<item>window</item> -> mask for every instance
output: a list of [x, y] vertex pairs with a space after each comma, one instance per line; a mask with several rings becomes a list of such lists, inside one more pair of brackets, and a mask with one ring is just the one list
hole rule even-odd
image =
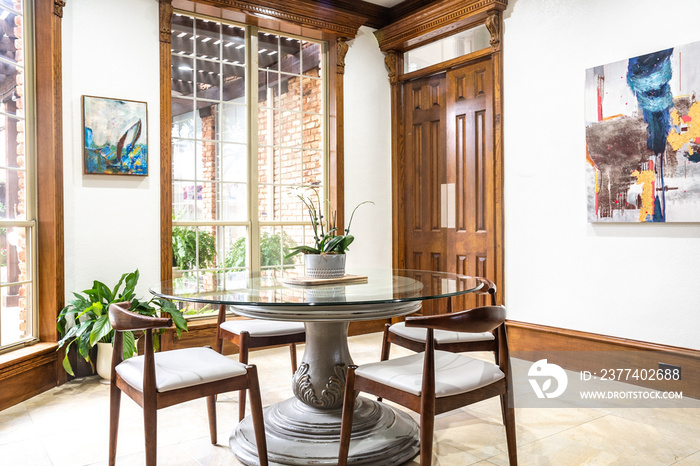
[[173, 261], [178, 273], [213, 279], [218, 274], [261, 274], [272, 278], [300, 273], [301, 257], [285, 258], [289, 248], [299, 244], [312, 244], [313, 236], [310, 222], [295, 193], [311, 186], [325, 199], [327, 150], [324, 60], [325, 43], [280, 34], [250, 26], [176, 13], [172, 20], [172, 95]]
[[446, 37], [442, 39], [411, 50], [404, 53], [404, 72], [407, 73], [419, 70], [435, 64], [459, 57], [488, 47], [491, 36], [486, 26], [482, 24], [471, 29]]
[[0, 0], [0, 92], [0, 351], [36, 340], [36, 324], [34, 300], [35, 284], [34, 249], [36, 229], [33, 189], [34, 183], [31, 166], [33, 149], [31, 133], [31, 95], [24, 90], [31, 81], [27, 68], [26, 52], [29, 48], [27, 38], [31, 37], [26, 27], [30, 22], [24, 20], [32, 3], [19, 0]]

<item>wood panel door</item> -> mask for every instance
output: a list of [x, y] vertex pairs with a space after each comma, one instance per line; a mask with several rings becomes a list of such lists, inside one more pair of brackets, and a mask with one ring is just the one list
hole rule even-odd
[[[404, 83], [406, 145], [403, 184], [405, 192], [404, 203], [404, 261], [406, 267], [482, 276], [497, 281], [495, 219], [502, 213], [496, 212], [496, 173], [494, 155], [493, 82], [491, 60], [486, 60], [463, 66], [434, 76]], [[470, 295], [454, 300], [455, 310], [485, 304], [484, 298]], [[423, 313], [428, 314], [439, 312], [444, 303], [425, 302]]]

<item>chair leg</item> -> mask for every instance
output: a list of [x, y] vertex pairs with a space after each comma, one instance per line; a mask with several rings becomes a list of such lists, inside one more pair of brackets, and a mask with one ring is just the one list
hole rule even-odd
[[431, 415], [421, 414], [420, 421], [420, 466], [431, 466], [434, 428], [434, 413]]
[[256, 366], [249, 366], [248, 371], [251, 410], [259, 462], [261, 466], [268, 466], [266, 438], [265, 434], [264, 419], [257, 370]]
[[[392, 325], [388, 322], [385, 326], [383, 334], [382, 346], [381, 350], [380, 361], [385, 361], [389, 359], [391, 343], [389, 339], [389, 327]], [[377, 401], [380, 402], [382, 401], [382, 397], [377, 397]]]
[[216, 395], [206, 396], [208, 415], [210, 435], [210, 439], [212, 444], [217, 444], [217, 431], [216, 404]]
[[343, 406], [340, 439], [340, 444], [338, 462], [338, 466], [346, 466], [348, 457], [352, 428], [353, 418], [355, 406], [356, 393], [354, 389], [355, 373], [356, 366], [349, 366], [347, 372]]
[[297, 344], [294, 343], [290, 344], [290, 353], [292, 368], [292, 374], [296, 373], [297, 369], [297, 356], [296, 345]]
[[[248, 348], [249, 344], [248, 339], [248, 332], [242, 332], [240, 336], [239, 353], [239, 361], [243, 364], [248, 364]], [[239, 421], [243, 420], [245, 416], [246, 400], [246, 391], [242, 389], [239, 393]]]
[[144, 415], [145, 441], [146, 466], [157, 466], [157, 407], [155, 395], [154, 397], [144, 396], [144, 403], [143, 407]]
[[512, 406], [508, 406], [507, 399], [508, 395], [507, 393], [500, 396], [502, 411], [506, 433], [507, 446], [510, 466], [517, 466], [517, 452], [516, 433], [514, 409]]
[[112, 379], [110, 389], [110, 416], [109, 439], [109, 466], [114, 466], [115, 462], [117, 445], [118, 430], [120, 407], [121, 390], [116, 385], [116, 381]]

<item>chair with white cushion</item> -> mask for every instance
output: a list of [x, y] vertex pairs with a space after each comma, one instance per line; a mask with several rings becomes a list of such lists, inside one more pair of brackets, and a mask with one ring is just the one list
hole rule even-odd
[[[155, 466], [157, 461], [157, 410], [197, 398], [206, 397], [208, 412], [211, 444], [215, 444], [217, 435], [215, 394], [237, 390], [250, 392], [255, 438], [261, 465], [268, 465], [266, 442], [260, 393], [256, 368], [236, 362], [207, 347], [182, 349], [153, 353], [153, 329], [168, 328], [173, 324], [171, 318], [160, 318], [141, 315], [129, 311], [130, 302], [109, 305], [109, 321], [116, 332], [111, 366], [110, 403], [109, 466], [115, 464], [121, 392], [125, 393], [144, 409], [146, 466]], [[144, 355], [123, 360], [123, 331], [143, 330], [145, 336]]]
[[[406, 318], [406, 326], [410, 328], [425, 328], [427, 336], [423, 353], [359, 366], [350, 366], [347, 372], [342, 419], [339, 458], [339, 466], [345, 466], [347, 462], [355, 401], [358, 392], [368, 392], [399, 404], [420, 414], [420, 465], [427, 466], [431, 464], [435, 416], [495, 396], [500, 396], [508, 449], [510, 465], [517, 465], [514, 409], [512, 399], [512, 387], [505, 324], [505, 308], [501, 306], [484, 306], [469, 310], [447, 314]], [[495, 330], [494, 339], [499, 348], [499, 360], [497, 364], [456, 353], [436, 350], [433, 336], [436, 330], [456, 329], [461, 332], [480, 333]]]
[[[435, 330], [434, 334], [435, 342], [435, 349], [452, 352], [487, 351], [498, 350], [494, 345], [494, 332], [466, 333], [450, 330]], [[426, 328], [411, 328], [406, 326], [404, 321], [394, 324], [385, 324], [381, 355], [381, 361], [389, 359], [390, 348], [392, 343], [417, 352], [424, 351], [426, 336]], [[491, 305], [496, 306], [496, 285], [486, 278], [476, 277], [484, 285], [474, 294], [483, 295], [490, 295]], [[447, 313], [452, 313], [452, 300], [450, 297], [447, 302]]]
[[[297, 365], [296, 343], [305, 343], [305, 328], [303, 322], [292, 322], [255, 319], [238, 319], [226, 321], [226, 305], [220, 305], [217, 323], [218, 330], [214, 349], [222, 354], [223, 349], [223, 339], [230, 341], [239, 348], [239, 363], [248, 364], [248, 354], [250, 349], [284, 345], [289, 345], [292, 365], [292, 373], [296, 373]], [[239, 393], [239, 421], [245, 417], [246, 396], [244, 390]]]

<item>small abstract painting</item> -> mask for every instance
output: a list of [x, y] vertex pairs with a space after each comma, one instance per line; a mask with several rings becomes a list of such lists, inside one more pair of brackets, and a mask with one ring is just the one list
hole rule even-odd
[[147, 123], [147, 103], [143, 102], [88, 96], [83, 96], [84, 158], [84, 174], [138, 175], [143, 176], [148, 176]]
[[662, 50], [586, 70], [585, 96], [588, 205], [588, 222], [700, 222], [700, 103], [697, 99], [700, 94], [700, 42]]

